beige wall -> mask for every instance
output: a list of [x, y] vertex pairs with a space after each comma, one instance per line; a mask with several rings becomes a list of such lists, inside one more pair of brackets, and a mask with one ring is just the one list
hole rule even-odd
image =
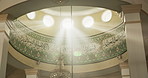
[[148, 0], [121, 0], [124, 1], [134, 4], [142, 4], [142, 9], [146, 12], [148, 13]]
[[[24, 1], [28, 1], [26, 0], [0, 0], [0, 11], [1, 11], [13, 5], [23, 2]], [[142, 9], [148, 13], [148, 0], [122, 0], [133, 4], [143, 4], [143, 5]]]
[[0, 11], [1, 11], [9, 7], [22, 2], [24, 1], [28, 1], [26, 0], [0, 0]]

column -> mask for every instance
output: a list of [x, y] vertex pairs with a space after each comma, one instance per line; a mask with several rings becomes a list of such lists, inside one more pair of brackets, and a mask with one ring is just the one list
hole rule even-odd
[[124, 62], [120, 64], [121, 72], [122, 78], [130, 78], [130, 76], [129, 67], [127, 62]]
[[125, 15], [126, 25], [126, 30], [127, 40], [126, 38], [127, 45], [128, 59], [128, 63], [129, 65], [131, 78], [148, 78], [148, 75], [146, 62], [146, 58], [144, 46], [142, 31], [141, 21], [140, 17], [140, 13], [142, 6], [143, 5], [136, 4], [134, 5], [124, 5], [123, 4], [122, 9]]
[[8, 43], [9, 45], [8, 40], [8, 38], [5, 32], [5, 26], [6, 26], [5, 22], [7, 18], [7, 15], [3, 14], [5, 15], [0, 15], [0, 78], [6, 78], [5, 74], [6, 76], [6, 70], [7, 60], [8, 48]]
[[26, 77], [27, 78], [38, 78], [38, 70], [36, 69], [25, 69]]

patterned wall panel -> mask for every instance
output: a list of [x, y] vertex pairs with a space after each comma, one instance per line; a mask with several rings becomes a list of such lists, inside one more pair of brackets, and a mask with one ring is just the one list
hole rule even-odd
[[[82, 65], [80, 64], [85, 64], [96, 63], [114, 58], [126, 52], [127, 51], [126, 44], [126, 39], [124, 27], [124, 26], [126, 24], [122, 23], [118, 26], [106, 32], [100, 33], [95, 35], [89, 36], [86, 38], [82, 38], [81, 40], [89, 39], [90, 43], [83, 43], [85, 42], [79, 43], [82, 45], [75, 45], [78, 47], [72, 47], [68, 46], [64, 43], [60, 46], [56, 45], [55, 37], [45, 35], [37, 32], [30, 29], [26, 26], [17, 20], [13, 20], [15, 21], [8, 21], [9, 25], [11, 25], [10, 42], [10, 43], [18, 52], [31, 59], [42, 62], [52, 64], [57, 64], [58, 59], [61, 52], [64, 56], [64, 64], [71, 64], [72, 61], [74, 63], [72, 64]], [[74, 40], [78, 40], [80, 39], [76, 39]], [[68, 39], [63, 39], [66, 40]]]

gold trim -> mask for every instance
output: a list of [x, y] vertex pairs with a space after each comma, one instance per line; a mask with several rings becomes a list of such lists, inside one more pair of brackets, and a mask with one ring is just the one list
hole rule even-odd
[[8, 14], [0, 14], [0, 22], [3, 22], [7, 20]]
[[25, 74], [28, 75], [37, 75], [38, 74], [38, 70], [36, 69], [25, 69]]
[[[112, 67], [118, 65], [123, 62], [127, 60], [127, 52], [122, 55], [122, 59], [119, 60], [119, 59], [115, 57], [115, 58], [105, 61], [97, 63], [84, 65], [74, 65], [73, 68], [73, 73], [79, 73], [90, 72], [104, 69]], [[37, 65], [37, 61], [35, 61], [26, 57], [18, 52], [9, 44], [9, 53], [15, 58], [19, 61], [26, 65], [30, 66], [36, 69], [39, 69], [47, 71], [51, 71], [55, 69], [56, 67], [56, 65], [54, 65], [40, 62], [42, 63], [38, 64]], [[72, 68], [71, 67], [70, 65], [67, 65], [63, 67], [68, 70]]]
[[0, 32], [5, 32], [5, 30], [0, 30]]
[[120, 67], [122, 71], [122, 69], [129, 69], [129, 67], [127, 66], [122, 66]]
[[122, 77], [130, 77], [130, 75], [122, 75]]

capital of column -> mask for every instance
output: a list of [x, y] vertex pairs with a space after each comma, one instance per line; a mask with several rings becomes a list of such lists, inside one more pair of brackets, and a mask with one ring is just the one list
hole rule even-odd
[[0, 14], [0, 22], [3, 22], [7, 20], [8, 16], [8, 14]]
[[120, 68], [123, 68], [124, 69], [129, 67], [127, 62], [124, 62], [120, 64]]
[[5, 30], [5, 21], [7, 20], [8, 16], [8, 14], [0, 14], [0, 32], [4, 32]]
[[122, 5], [121, 7], [124, 13], [139, 13], [141, 11], [142, 5], [140, 4], [136, 4], [132, 5]]
[[130, 78], [130, 74], [129, 69], [128, 62], [124, 62], [120, 64], [121, 72], [122, 78]]
[[0, 30], [0, 32], [4, 32], [4, 30]]
[[[0, 32], [6, 32], [7, 36], [8, 34], [9, 36], [10, 30], [7, 24], [6, 23], [7, 19], [8, 21], [8, 14], [0, 14]], [[10, 20], [10, 15], [9, 18]]]
[[38, 70], [36, 69], [25, 69], [26, 76], [27, 75], [37, 75], [38, 74]]

